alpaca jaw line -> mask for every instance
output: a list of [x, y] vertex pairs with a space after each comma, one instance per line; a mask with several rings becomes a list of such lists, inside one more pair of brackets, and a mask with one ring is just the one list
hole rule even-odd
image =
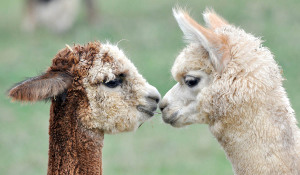
[[156, 109], [156, 108], [155, 106], [155, 110], [151, 110], [152, 108], [151, 109], [147, 109], [147, 107], [143, 105], [139, 105], [136, 107], [138, 111], [146, 114], [150, 116], [150, 117], [154, 116], [154, 112]]
[[178, 119], [179, 121], [180, 116], [178, 116], [179, 111], [172, 113], [170, 117], [168, 119], [164, 113], [163, 114], [163, 120], [164, 122], [169, 124], [173, 126], [174, 126], [177, 121]]

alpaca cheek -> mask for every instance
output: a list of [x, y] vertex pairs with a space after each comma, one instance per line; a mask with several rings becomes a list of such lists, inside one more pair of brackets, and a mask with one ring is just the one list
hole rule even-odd
[[138, 120], [137, 113], [133, 110], [129, 110], [122, 116], [120, 115], [116, 121], [115, 126], [116, 132], [125, 132], [132, 131], [136, 129], [138, 125]]
[[120, 92], [99, 92], [94, 100], [91, 100], [90, 103], [92, 107], [92, 114], [93, 116], [89, 123], [93, 123], [93, 125], [102, 130], [106, 133], [115, 133], [134, 130], [135, 126], [137, 122], [136, 109], [132, 106], [131, 106], [129, 102], [124, 100], [124, 96], [122, 96]]

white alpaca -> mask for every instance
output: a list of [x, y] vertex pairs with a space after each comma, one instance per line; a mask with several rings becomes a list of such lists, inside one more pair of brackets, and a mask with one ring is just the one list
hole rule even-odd
[[102, 174], [102, 152], [104, 133], [116, 133], [136, 130], [140, 125], [153, 116], [160, 98], [158, 91], [152, 86], [140, 75], [135, 67], [119, 48], [110, 44], [101, 44], [97, 41], [84, 46], [76, 45], [73, 47], [66, 47], [58, 53], [52, 61], [52, 64], [44, 74], [21, 82], [9, 91], [9, 95], [13, 100], [33, 102], [46, 99], [51, 99], [49, 134], [49, 150], [48, 175], [55, 174], [78, 174], [83, 175], [98, 174]]
[[209, 125], [211, 131], [226, 152], [227, 158], [231, 161], [235, 174], [239, 175], [286, 174], [292, 175], [300, 174], [300, 131], [285, 90], [282, 85], [283, 80], [280, 69], [268, 48], [262, 46], [261, 40], [228, 23], [211, 10], [206, 10], [203, 15], [208, 28], [201, 26], [190, 17], [187, 12], [180, 10], [172, 10], [188, 44], [188, 45], [178, 56], [172, 68], [172, 75], [178, 83], [167, 92], [160, 105], [164, 121], [175, 127], [180, 127], [195, 123], [204, 123]]

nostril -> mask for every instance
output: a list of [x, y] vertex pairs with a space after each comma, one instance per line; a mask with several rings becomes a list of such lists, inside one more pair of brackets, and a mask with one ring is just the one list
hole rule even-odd
[[165, 103], [161, 103], [159, 106], [160, 110], [162, 111], [166, 108], [167, 104]]
[[160, 110], [163, 111], [164, 109], [164, 107], [160, 107]]

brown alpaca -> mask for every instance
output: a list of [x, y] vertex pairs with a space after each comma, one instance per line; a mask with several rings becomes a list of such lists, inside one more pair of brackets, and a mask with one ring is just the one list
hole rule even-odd
[[172, 74], [177, 83], [163, 98], [160, 107], [163, 114], [163, 120], [175, 127], [180, 127], [196, 123], [208, 124], [211, 131], [225, 151], [227, 157], [231, 162], [236, 175], [300, 175], [300, 133], [294, 113], [282, 83], [283, 79], [280, 69], [268, 48], [262, 46], [261, 40], [230, 24], [211, 10], [205, 11], [203, 15], [207, 28], [202, 26], [195, 21], [182, 9], [174, 10], [174, 16], [183, 32], [188, 45], [179, 55], [173, 65]]
[[102, 152], [104, 133], [114, 133], [130, 131], [137, 129], [141, 124], [151, 117], [156, 109], [160, 96], [158, 92], [153, 86], [149, 85], [146, 81], [138, 72], [134, 66], [116, 46], [94, 42], [83, 46], [77, 45], [72, 48], [68, 47], [58, 52], [52, 62], [52, 64], [44, 74], [21, 82], [9, 91], [9, 96], [14, 100], [29, 102], [33, 102], [41, 100], [51, 99], [49, 135], [49, 152], [48, 175], [57, 174], [78, 174], [83, 175], [98, 174], [102, 174]]

